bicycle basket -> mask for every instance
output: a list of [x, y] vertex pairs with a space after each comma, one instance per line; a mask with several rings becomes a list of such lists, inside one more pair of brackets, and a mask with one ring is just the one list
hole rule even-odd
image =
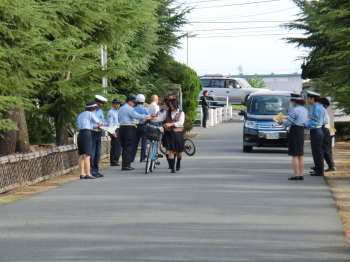
[[162, 136], [162, 131], [159, 127], [149, 126], [146, 129], [146, 136], [148, 140], [160, 141]]

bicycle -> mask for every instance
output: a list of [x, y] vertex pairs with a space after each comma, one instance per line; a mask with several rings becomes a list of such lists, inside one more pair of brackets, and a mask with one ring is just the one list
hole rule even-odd
[[145, 171], [146, 174], [153, 171], [156, 167], [156, 165], [159, 165], [158, 158], [158, 141], [160, 141], [162, 136], [163, 130], [161, 127], [149, 125], [146, 130], [147, 139], [149, 140], [147, 144], [147, 150], [148, 148], [147, 157]]
[[[193, 156], [195, 154], [196, 150], [196, 148], [194, 142], [189, 138], [185, 138], [184, 141], [184, 149], [185, 153], [189, 156]], [[163, 154], [166, 154], [166, 148], [161, 145], [160, 150]]]

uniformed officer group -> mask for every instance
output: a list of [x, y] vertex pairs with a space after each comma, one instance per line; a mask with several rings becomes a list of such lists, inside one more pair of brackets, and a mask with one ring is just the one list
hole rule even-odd
[[78, 140], [77, 138], [79, 158], [80, 179], [94, 179], [104, 176], [99, 171], [99, 166], [101, 151], [101, 127], [106, 126], [118, 127], [110, 135], [111, 139], [110, 166], [120, 166], [119, 161], [121, 154], [122, 156], [121, 171], [129, 171], [135, 169], [130, 165], [135, 159], [140, 139], [141, 145], [140, 162], [146, 162], [146, 152], [147, 140], [146, 135], [147, 119], [154, 119], [160, 125], [164, 124], [165, 130], [162, 141], [163, 145], [166, 149], [166, 155], [171, 172], [175, 174], [175, 156], [177, 157], [176, 170], [180, 171], [180, 162], [182, 158], [183, 146], [183, 135], [182, 130], [185, 117], [183, 112], [178, 109], [178, 104], [176, 98], [164, 99], [162, 114], [158, 105], [158, 95], [153, 95], [149, 106], [145, 103], [146, 97], [142, 94], [135, 96], [128, 96], [122, 107], [119, 99], [113, 99], [111, 108], [107, 114], [107, 122], [101, 109], [108, 100], [102, 96], [96, 95], [94, 100], [86, 103], [86, 109], [77, 117], [77, 124], [79, 131]]
[[[297, 94], [291, 94], [291, 101], [294, 106], [290, 113], [290, 116], [286, 119], [282, 119], [278, 122], [290, 128], [288, 142], [289, 146], [288, 150], [288, 154], [292, 156], [292, 162], [294, 174], [289, 180], [304, 180], [303, 172], [304, 168], [303, 150], [305, 135], [305, 129], [310, 129], [310, 135], [312, 154], [314, 162], [313, 171], [309, 172], [311, 176], [323, 176], [325, 172], [335, 171], [336, 170], [333, 159], [332, 152], [332, 138], [335, 134], [334, 123], [334, 113], [329, 109], [330, 104], [329, 100], [317, 93], [312, 91], [307, 91], [307, 101], [310, 106], [312, 106], [312, 112], [309, 119], [307, 117], [308, 112], [304, 106], [305, 102], [302, 98], [302, 96]], [[325, 171], [324, 165], [324, 161], [326, 161], [328, 167]]]

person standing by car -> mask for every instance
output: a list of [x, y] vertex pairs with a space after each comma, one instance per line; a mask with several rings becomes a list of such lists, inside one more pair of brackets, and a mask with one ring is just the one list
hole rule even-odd
[[301, 95], [297, 94], [291, 94], [291, 102], [294, 106], [291, 111], [288, 119], [281, 119], [278, 123], [287, 127], [291, 126], [288, 137], [288, 155], [292, 155], [292, 162], [294, 173], [294, 175], [287, 180], [304, 180], [303, 172], [304, 170], [304, 157], [303, 159], [304, 151], [304, 144], [305, 138], [304, 127], [307, 121], [307, 116], [308, 112], [304, 106], [306, 102], [303, 100]]
[[[117, 128], [113, 134], [110, 134], [111, 139], [110, 160], [110, 165], [113, 166], [120, 166], [120, 164], [118, 164], [121, 152], [121, 145], [119, 132], [119, 128]], [[112, 108], [108, 111], [107, 116], [108, 124], [112, 126], [119, 126], [118, 114], [121, 103], [120, 99], [114, 99], [112, 102]]]
[[208, 127], [207, 126], [207, 120], [208, 118], [210, 105], [207, 99], [208, 93], [208, 91], [206, 90], [204, 91], [203, 92], [203, 96], [201, 97], [201, 101], [203, 116], [202, 124], [203, 128], [210, 128]]
[[334, 171], [336, 170], [332, 154], [332, 137], [335, 133], [333, 127], [334, 129], [334, 116], [333, 112], [329, 109], [330, 103], [328, 99], [324, 97], [322, 97], [318, 103], [322, 104], [326, 111], [325, 112], [325, 118], [328, 120], [325, 120], [325, 124], [322, 129], [323, 129], [324, 135], [323, 148], [324, 154], [324, 158], [329, 168], [325, 170], [325, 172], [329, 172]]
[[324, 138], [324, 134], [322, 130], [322, 127], [324, 123], [324, 110], [323, 106], [317, 103], [320, 98], [320, 94], [312, 91], [307, 91], [307, 96], [308, 102], [312, 107], [312, 113], [308, 122], [305, 127], [310, 129], [310, 135], [312, 154], [314, 161], [315, 166], [314, 171], [310, 172], [310, 176], [324, 176], [324, 154], [322, 146]]

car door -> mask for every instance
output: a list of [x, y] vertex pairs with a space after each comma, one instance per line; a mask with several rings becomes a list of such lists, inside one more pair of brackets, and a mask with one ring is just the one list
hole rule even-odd
[[225, 81], [225, 96], [228, 96], [229, 98], [229, 103], [241, 103], [242, 101], [242, 88], [236, 80], [232, 79], [228, 79], [226, 80]]
[[209, 93], [209, 96], [213, 97], [213, 100], [217, 102], [224, 103], [226, 100], [226, 96], [224, 90], [225, 90], [224, 86], [225, 82], [224, 79], [211, 79], [210, 87], [206, 87], [206, 91], [207, 89]]

